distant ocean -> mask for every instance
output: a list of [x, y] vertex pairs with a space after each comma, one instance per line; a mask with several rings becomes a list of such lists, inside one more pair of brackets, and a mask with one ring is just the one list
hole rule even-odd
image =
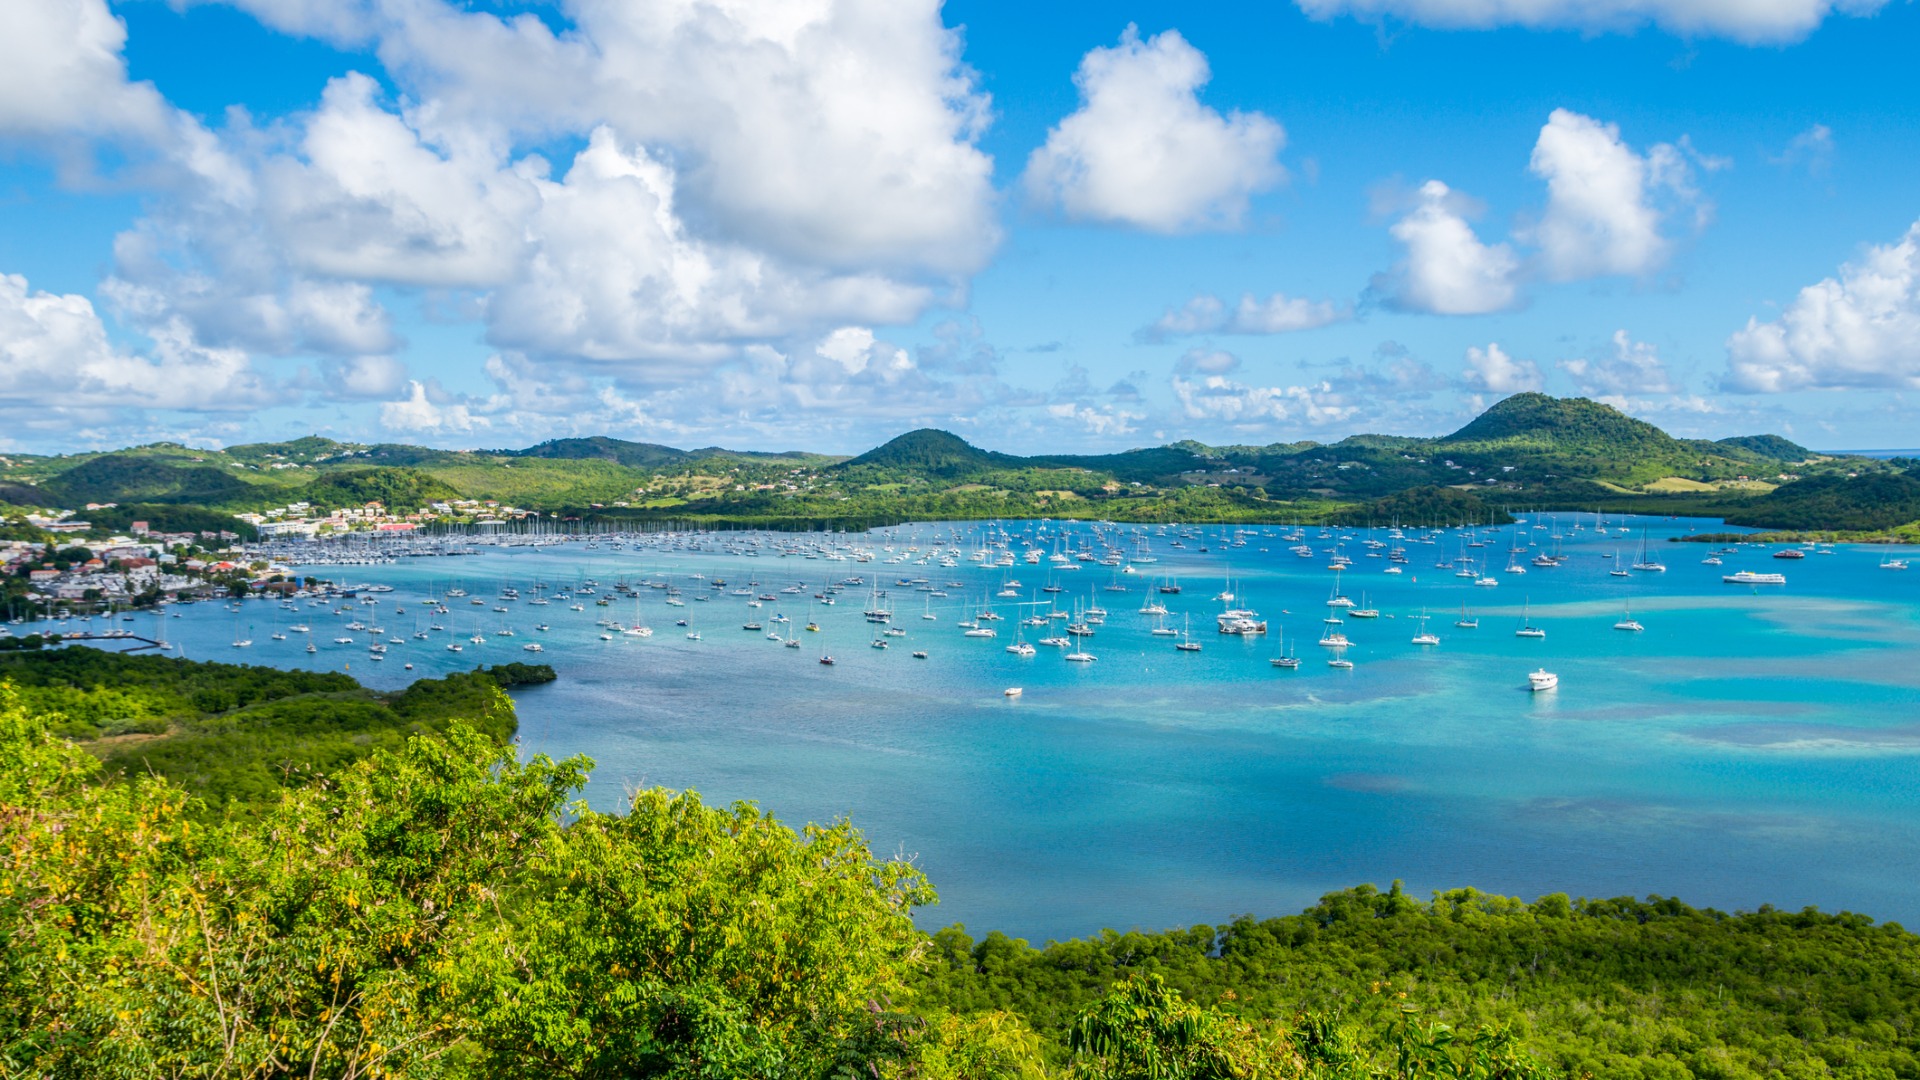
[[[1033, 940], [1298, 912], [1329, 890], [1402, 878], [1415, 891], [1470, 885], [1511, 895], [1671, 896], [1724, 909], [1816, 905], [1920, 925], [1920, 596], [1920, 556], [1898, 547], [1846, 547], [1788, 562], [1749, 547], [1707, 566], [1708, 545], [1663, 541], [1719, 522], [1644, 518], [1596, 534], [1590, 513], [1494, 532], [1477, 548], [1455, 531], [1427, 543], [1410, 530], [1403, 574], [1387, 574], [1386, 530], [1305, 531], [1313, 557], [1299, 557], [1279, 526], [1189, 534], [1140, 527], [1155, 562], [1130, 575], [1097, 564], [980, 566], [967, 559], [987, 534], [980, 524], [906, 526], [866, 536], [760, 538], [757, 557], [723, 551], [746, 534], [705, 538], [706, 552], [529, 547], [330, 571], [397, 588], [371, 609], [192, 606], [163, 628], [192, 658], [342, 669], [380, 688], [485, 662], [536, 659], [556, 666], [559, 682], [516, 692], [527, 750], [597, 759], [589, 801], [613, 809], [638, 785], [696, 788], [713, 803], [750, 798], [792, 825], [851, 816], [879, 852], [913, 857], [943, 897], [920, 921], [1006, 931]], [[1062, 611], [1098, 605], [1110, 613], [1081, 644], [1099, 660], [1070, 664], [1051, 646], [1028, 660], [1008, 653], [1020, 617], [1057, 603]], [[582, 611], [494, 597], [505, 586], [603, 584], [671, 576], [688, 602], [671, 608], [659, 589]], [[1354, 560], [1338, 588], [1379, 619], [1345, 619], [1353, 671], [1332, 670], [1321, 646], [1336, 546]], [[1269, 621], [1267, 636], [1238, 638], [1214, 630], [1229, 579], [1237, 600]], [[904, 635], [881, 651], [862, 613], [877, 582]], [[343, 624], [372, 610], [398, 644], [378, 663]], [[872, 563], [776, 554], [792, 542], [870, 548]], [[420, 600], [453, 584], [470, 589], [425, 641], [409, 636], [434, 621]], [[1179, 653], [1140, 606], [1164, 599], [1170, 628], [1191, 631], [1203, 652]], [[1037, 541], [1042, 551], [1076, 551], [1093, 536], [1088, 526], [1054, 524]], [[1635, 560], [1644, 531], [1665, 573], [1610, 574]], [[965, 638], [960, 627], [992, 603], [998, 638]], [[1723, 573], [1784, 572], [1786, 586], [1723, 585]], [[766, 638], [812, 619], [823, 627], [790, 650]], [[600, 618], [651, 625], [652, 637], [601, 636]], [[1558, 690], [1530, 695], [1526, 674], [1543, 666], [1561, 676]], [[827, 582], [859, 577], [830, 608], [810, 600]], [[958, 567], [919, 562], [937, 542], [957, 549]], [[318, 654], [305, 655], [306, 633], [270, 640], [296, 621], [310, 623]], [[1499, 582], [1490, 588], [1455, 575], [1464, 559]], [[753, 609], [731, 590], [747, 585], [778, 598]], [[1423, 615], [1439, 646], [1411, 645]], [[1284, 648], [1301, 656], [1298, 671], [1269, 664]], [[1529, 560], [1557, 549], [1567, 561], [1549, 569]], [[1523, 616], [1548, 636], [1517, 638]], [[1914, 559], [1910, 572], [1881, 568], [1891, 558]], [[1066, 624], [1018, 631], [1030, 642]]]
[[1876, 449], [1874, 450], [1845, 450], [1819, 451], [1824, 454], [1859, 456], [1883, 459], [1899, 457], [1920, 457], [1920, 449]]

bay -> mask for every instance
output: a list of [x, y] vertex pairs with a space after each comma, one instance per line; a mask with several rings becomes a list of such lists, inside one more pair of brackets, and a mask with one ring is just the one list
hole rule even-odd
[[[1913, 551], [1843, 545], [1788, 562], [1750, 545], [1704, 566], [1711, 545], [1664, 542], [1718, 522], [1643, 519], [1594, 532], [1592, 516], [1555, 515], [1469, 538], [1458, 530], [1389, 542], [1387, 530], [1304, 531], [1313, 558], [1295, 555], [1282, 527], [1108, 527], [1132, 556], [1139, 536], [1157, 560], [1128, 575], [1098, 564], [981, 566], [966, 557], [991, 531], [979, 523], [909, 525], [862, 535], [712, 534], [661, 545], [482, 546], [476, 555], [313, 570], [334, 580], [392, 586], [376, 603], [283, 611], [271, 602], [190, 605], [160, 625], [191, 658], [342, 670], [377, 688], [510, 659], [552, 663], [560, 680], [516, 692], [525, 751], [596, 759], [588, 801], [611, 810], [642, 785], [695, 789], [713, 803], [749, 798], [790, 824], [851, 817], [881, 853], [911, 856], [939, 888], [942, 903], [920, 914], [928, 928], [957, 922], [1037, 940], [1297, 912], [1331, 889], [1402, 878], [1415, 891], [1464, 886], [1517, 895], [1669, 895], [1727, 909], [1816, 906], [1920, 923], [1920, 782], [1920, 573], [1880, 567]], [[1083, 645], [1098, 661], [1068, 664], [1054, 647], [1026, 659], [1007, 653], [1018, 619], [1051, 603], [1110, 610]], [[1353, 558], [1339, 589], [1382, 617], [1345, 620], [1353, 670], [1333, 670], [1319, 647], [1336, 546]], [[1048, 552], [1091, 545], [1092, 525], [1018, 523], [997, 527]], [[1228, 588], [1269, 622], [1266, 636], [1217, 634], [1215, 595]], [[877, 584], [905, 634], [879, 650], [862, 612]], [[1180, 653], [1137, 609], [1151, 597], [1204, 648]], [[346, 621], [370, 619], [404, 641], [375, 663]], [[594, 594], [530, 607], [535, 583], [563, 589], [598, 580]], [[776, 555], [783, 545], [870, 552], [871, 562]], [[596, 606], [620, 582], [674, 582], [684, 607], [652, 588]], [[1609, 574], [1633, 560], [1643, 533], [1667, 573]], [[463, 587], [426, 641], [410, 637], [434, 620], [421, 600]], [[997, 638], [968, 638], [959, 626], [992, 602]], [[1785, 572], [1786, 586], [1728, 586], [1723, 573]], [[602, 636], [601, 618], [650, 625], [652, 637]], [[801, 649], [766, 639], [775, 613], [789, 615]], [[1561, 677], [1557, 691], [1529, 693], [1526, 674], [1543, 666]], [[1483, 560], [1489, 588], [1435, 564]], [[854, 578], [830, 607], [811, 601], [829, 583]], [[922, 561], [937, 543], [959, 555], [954, 568]], [[1389, 560], [1368, 539], [1407, 549], [1400, 575]], [[271, 640], [297, 619], [312, 626], [313, 656], [302, 634]], [[1292, 672], [1269, 663], [1290, 642], [1302, 663]], [[1423, 610], [1439, 646], [1412, 645]], [[1551, 569], [1526, 560], [1557, 549], [1566, 559]], [[1524, 615], [1546, 638], [1516, 638]], [[1628, 610], [1644, 632], [1614, 630]], [[1504, 572], [1516, 536], [1527, 550]], [[1479, 628], [1455, 628], [1464, 606]], [[1015, 578], [1018, 598], [992, 597]]]

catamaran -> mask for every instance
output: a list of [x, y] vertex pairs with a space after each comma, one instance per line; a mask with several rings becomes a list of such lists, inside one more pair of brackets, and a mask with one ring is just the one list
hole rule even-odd
[[1623, 605], [1623, 618], [1614, 624], [1614, 629], [1621, 631], [1634, 632], [1644, 631], [1644, 626], [1632, 618], [1630, 612], [1630, 606]]

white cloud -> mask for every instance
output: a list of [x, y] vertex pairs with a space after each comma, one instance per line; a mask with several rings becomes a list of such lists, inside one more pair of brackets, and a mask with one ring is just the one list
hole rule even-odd
[[1360, 412], [1359, 406], [1347, 403], [1326, 380], [1307, 386], [1255, 386], [1233, 380], [1221, 375], [1205, 375], [1197, 379], [1189, 379], [1176, 375], [1171, 384], [1184, 415], [1189, 419], [1215, 421], [1231, 425], [1258, 425], [1270, 422], [1302, 423], [1319, 426], [1345, 422]]
[[[665, 384], [698, 378], [753, 344], [779, 342], [847, 323], [900, 324], [957, 295], [999, 242], [988, 158], [975, 145], [988, 111], [933, 0], [628, 4], [585, 0], [570, 11], [575, 27], [558, 37], [530, 14], [507, 19], [430, 0], [369, 0], [334, 11], [302, 0], [243, 0], [269, 24], [350, 44], [369, 37], [405, 96], [389, 106], [373, 80], [355, 73], [332, 81], [315, 111], [263, 132], [236, 118], [219, 149], [245, 182], [181, 184], [163, 193], [152, 216], [120, 239], [112, 288], [117, 303], [149, 320], [184, 317], [204, 340], [265, 352], [388, 353], [398, 344], [373, 291], [383, 286], [461, 291], [497, 346], [559, 361], [624, 365], [630, 375]], [[586, 140], [560, 181], [527, 145], [571, 137]]]
[[91, 302], [84, 296], [32, 291], [24, 275], [0, 275], [0, 401], [39, 404], [51, 409], [156, 408], [206, 412], [255, 408], [279, 401], [282, 392], [252, 367], [242, 351], [201, 347], [178, 319], [150, 329], [153, 346], [150, 357], [115, 347]]
[[1835, 149], [1832, 131], [1827, 125], [1816, 123], [1793, 137], [1779, 155], [1769, 158], [1772, 163], [1789, 168], [1805, 168], [1808, 173], [1816, 177], [1824, 175], [1830, 170]]
[[747, 342], [774, 340], [842, 319], [889, 324], [909, 321], [934, 299], [931, 288], [878, 273], [838, 273], [784, 264], [752, 248], [700, 241], [677, 212], [675, 173], [640, 149], [622, 150], [609, 128], [597, 128], [562, 183], [536, 181], [540, 205], [524, 226], [536, 249], [523, 272], [497, 289], [488, 306], [492, 340], [507, 348], [612, 361], [659, 360], [649, 369], [659, 377], [699, 375], [687, 360], [719, 361]]
[[1878, 12], [1887, 0], [1746, 0], [1734, 4], [1719, 0], [1295, 0], [1303, 12], [1319, 20], [1346, 14], [1369, 20], [1395, 19], [1437, 28], [1468, 29], [1516, 26], [1545, 29], [1568, 28], [1591, 32], [1629, 32], [1648, 23], [1679, 35], [1724, 37], [1747, 44], [1784, 43], [1802, 39], [1833, 13], [1866, 17]]
[[1131, 434], [1137, 430], [1137, 422], [1146, 418], [1145, 414], [1106, 406], [1096, 407], [1071, 403], [1055, 403], [1046, 407], [1047, 414], [1055, 420], [1075, 424], [1088, 433], [1097, 436], [1113, 436]]
[[104, 0], [9, 0], [0, 6], [0, 134], [32, 136], [100, 135], [160, 141], [171, 133], [174, 113], [150, 83], [129, 83], [122, 51], [126, 36], [125, 25], [110, 12]]
[[1247, 293], [1231, 311], [1217, 296], [1197, 295], [1179, 310], [1169, 309], [1157, 321], [1135, 334], [1142, 341], [1158, 342], [1177, 337], [1208, 333], [1244, 334], [1249, 335], [1276, 334], [1317, 328], [1351, 318], [1351, 311], [1326, 300], [1314, 301], [1276, 293], [1263, 300]]
[[1420, 187], [1415, 207], [1388, 230], [1405, 247], [1405, 255], [1390, 274], [1376, 277], [1373, 287], [1383, 295], [1389, 305], [1404, 310], [1453, 315], [1479, 314], [1503, 310], [1514, 305], [1519, 297], [1516, 279], [1520, 263], [1507, 243], [1482, 244], [1465, 216], [1473, 209], [1471, 203], [1438, 180], [1429, 180]]
[[1167, 233], [1237, 225], [1245, 215], [1250, 197], [1281, 182], [1286, 174], [1276, 159], [1286, 139], [1282, 126], [1263, 114], [1234, 111], [1225, 115], [1200, 103], [1197, 93], [1211, 78], [1207, 60], [1176, 31], [1168, 30], [1143, 42], [1130, 24], [1115, 47], [1089, 50], [1074, 77], [1081, 99], [1081, 107], [1050, 130], [1045, 144], [1030, 155], [1024, 180], [1029, 193], [1038, 203], [1057, 206], [1070, 218], [1127, 225]]
[[1470, 346], [1466, 352], [1466, 368], [1463, 374], [1463, 382], [1470, 389], [1501, 395], [1541, 390], [1544, 382], [1537, 364], [1530, 360], [1517, 360], [1509, 355], [1496, 343], [1491, 343], [1484, 349]]
[[296, 154], [278, 155], [262, 163], [262, 211], [298, 269], [337, 278], [438, 286], [487, 286], [508, 278], [523, 261], [527, 242], [524, 221], [540, 203], [532, 182], [545, 163], [530, 160], [516, 170], [505, 161], [504, 148], [472, 131], [427, 131], [432, 109], [416, 109], [411, 116], [395, 115], [376, 105], [377, 83], [356, 72], [328, 82], [319, 109], [307, 118]]
[[442, 435], [464, 433], [491, 426], [488, 418], [474, 414], [467, 404], [435, 389], [431, 392], [427, 385], [418, 380], [408, 380], [408, 397], [382, 404], [380, 415], [382, 425], [391, 431], [413, 434]]
[[1189, 350], [1176, 361], [1176, 371], [1181, 374], [1224, 375], [1237, 370], [1241, 365], [1240, 357], [1225, 351], [1194, 348]]
[[320, 364], [322, 377], [327, 388], [334, 397], [344, 399], [382, 399], [396, 393], [406, 381], [407, 369], [403, 363], [391, 356], [362, 356], [329, 358]]
[[1548, 207], [1529, 238], [1539, 246], [1546, 275], [1560, 281], [1612, 274], [1642, 275], [1662, 265], [1671, 246], [1660, 230], [1663, 214], [1653, 199], [1664, 191], [1692, 203], [1691, 170], [1679, 148], [1661, 143], [1642, 156], [1623, 143], [1617, 127], [1565, 109], [1555, 109], [1541, 131], [1530, 161], [1531, 171], [1548, 183]]
[[1920, 388], [1920, 222], [1915, 222], [1898, 242], [1868, 248], [1862, 257], [1841, 267], [1839, 274], [1803, 288], [1778, 319], [1764, 324], [1754, 319], [1728, 339], [1728, 387], [1739, 391], [1772, 392], [1809, 388], [1869, 387]]
[[1634, 395], [1675, 394], [1680, 389], [1662, 361], [1654, 345], [1633, 340], [1625, 329], [1620, 329], [1612, 335], [1613, 356], [1598, 361], [1581, 358], [1560, 361], [1558, 365], [1574, 382], [1581, 394], [1617, 402]]

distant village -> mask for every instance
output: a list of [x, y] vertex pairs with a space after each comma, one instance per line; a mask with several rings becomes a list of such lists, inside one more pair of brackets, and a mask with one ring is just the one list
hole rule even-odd
[[456, 499], [436, 502], [412, 512], [390, 510], [379, 501], [370, 501], [361, 506], [318, 511], [307, 502], [298, 502], [259, 513], [240, 513], [234, 517], [253, 526], [262, 538], [321, 536], [362, 531], [407, 532], [438, 522], [487, 527], [538, 516], [538, 512], [500, 504], [494, 500]]
[[[24, 580], [24, 590], [9, 589], [7, 598], [14, 620], [33, 611], [50, 609], [56, 602], [70, 610], [85, 605], [126, 605], [163, 598], [193, 597], [217, 592], [224, 577], [253, 577], [251, 566], [207, 554], [224, 550], [240, 539], [236, 532], [156, 532], [146, 522], [135, 521], [126, 534], [97, 539], [46, 542], [0, 539], [0, 574], [10, 581]], [[70, 515], [47, 517], [28, 515], [25, 524], [55, 535], [91, 532], [91, 523]], [[269, 577], [276, 569], [262, 566], [260, 577]]]
[[[0, 579], [10, 583], [0, 617], [15, 621], [33, 613], [47, 614], [53, 610], [142, 605], [163, 600], [194, 599], [233, 591], [299, 587], [300, 579], [293, 568], [278, 562], [248, 557], [235, 551], [243, 536], [233, 531], [167, 532], [153, 529], [147, 521], [133, 521], [125, 534], [103, 537], [83, 512], [56, 511], [17, 519], [31, 530], [54, 535], [53, 541], [0, 539]], [[258, 513], [239, 513], [233, 517], [253, 527], [262, 539], [322, 538], [360, 533], [405, 533], [438, 523], [487, 528], [539, 516], [537, 512], [489, 500], [457, 499], [436, 502], [413, 511], [395, 511], [376, 501], [353, 507], [325, 509], [301, 501]], [[86, 511], [114, 510], [114, 504], [87, 504]]]

